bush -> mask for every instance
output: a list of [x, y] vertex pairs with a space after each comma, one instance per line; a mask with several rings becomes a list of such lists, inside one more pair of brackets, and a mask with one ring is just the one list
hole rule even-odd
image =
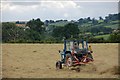
[[110, 35], [108, 39], [109, 39], [109, 42], [120, 43], [120, 33], [114, 33]]
[[92, 37], [88, 39], [88, 42], [91, 43], [101, 43], [105, 42], [104, 38], [102, 37], [98, 38], [94, 38]]

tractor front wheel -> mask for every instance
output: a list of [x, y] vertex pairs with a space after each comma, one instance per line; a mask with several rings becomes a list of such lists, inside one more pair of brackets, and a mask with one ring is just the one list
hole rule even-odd
[[63, 62], [60, 61], [56, 62], [56, 69], [62, 69], [62, 63]]

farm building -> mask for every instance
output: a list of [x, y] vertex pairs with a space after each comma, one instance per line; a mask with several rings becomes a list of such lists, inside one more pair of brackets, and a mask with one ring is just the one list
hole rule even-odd
[[28, 22], [22, 21], [17, 21], [15, 22], [16, 26], [21, 27], [26, 27], [26, 23]]

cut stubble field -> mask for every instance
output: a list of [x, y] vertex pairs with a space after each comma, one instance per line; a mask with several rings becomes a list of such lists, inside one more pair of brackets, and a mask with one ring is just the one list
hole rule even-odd
[[100, 44], [89, 44], [92, 46], [93, 52], [94, 62], [84, 66], [81, 66], [81, 71], [79, 72], [65, 68], [61, 70], [56, 70], [55, 65], [56, 61], [60, 60], [60, 55], [58, 54], [58, 50], [62, 50], [63, 48], [63, 44], [2, 44], [2, 77], [5, 78], [118, 78], [119, 73], [118, 70], [118, 43], [104, 43]]

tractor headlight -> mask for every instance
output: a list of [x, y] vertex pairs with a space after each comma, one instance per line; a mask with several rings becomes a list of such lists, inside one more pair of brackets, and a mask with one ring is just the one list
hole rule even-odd
[[[78, 52], [74, 50], [74, 53], [76, 53]], [[73, 52], [72, 50], [71, 53]]]
[[74, 53], [77, 53], [75, 50]]
[[91, 53], [91, 51], [88, 51], [88, 53]]

